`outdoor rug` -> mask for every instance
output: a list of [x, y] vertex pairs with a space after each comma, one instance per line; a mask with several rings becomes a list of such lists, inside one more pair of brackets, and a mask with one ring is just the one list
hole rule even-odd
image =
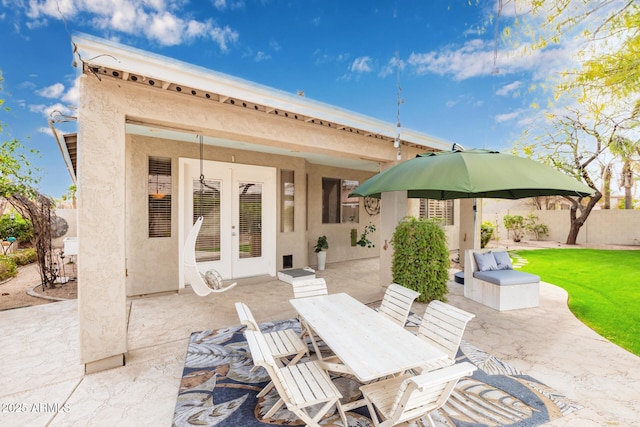
[[[184, 369], [173, 420], [173, 426], [234, 426], [247, 427], [271, 425], [302, 425], [300, 421], [283, 406], [271, 419], [264, 419], [262, 415], [279, 399], [275, 389], [259, 400], [255, 395], [270, 381], [263, 367], [253, 370], [252, 358], [243, 334], [244, 325], [192, 333], [187, 351]], [[458, 354], [458, 361], [469, 361], [479, 368], [472, 377], [462, 378], [445, 406], [431, 416], [438, 426], [476, 427], [481, 426], [504, 426], [533, 427], [561, 417], [580, 408], [545, 385], [470, 344], [463, 341]], [[347, 412], [349, 427], [368, 427], [373, 425], [366, 407]], [[344, 397], [351, 401], [359, 397], [359, 384], [350, 379], [339, 377], [334, 380]], [[299, 322], [295, 319], [260, 324], [263, 333], [288, 328], [299, 329]], [[320, 423], [324, 426], [343, 426], [338, 413], [334, 410], [332, 415], [324, 418]]]

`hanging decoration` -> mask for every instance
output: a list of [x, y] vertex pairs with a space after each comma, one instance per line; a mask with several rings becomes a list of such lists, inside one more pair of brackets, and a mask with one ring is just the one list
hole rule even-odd
[[380, 213], [380, 200], [379, 198], [369, 197], [368, 196], [364, 198], [364, 203], [365, 211], [370, 215], [376, 215]]
[[200, 196], [198, 200], [197, 212], [198, 217], [187, 237], [184, 245], [183, 254], [183, 266], [186, 283], [189, 283], [196, 294], [200, 296], [205, 296], [211, 293], [217, 293], [224, 292], [231, 289], [237, 285], [237, 282], [223, 286], [221, 275], [215, 270], [211, 269], [204, 274], [199, 271], [196, 258], [196, 242], [204, 220], [201, 204], [204, 196], [204, 187], [208, 187], [205, 181], [203, 159], [203, 152], [204, 148], [203, 135], [198, 135], [200, 148], [200, 175], [199, 179], [200, 183]]

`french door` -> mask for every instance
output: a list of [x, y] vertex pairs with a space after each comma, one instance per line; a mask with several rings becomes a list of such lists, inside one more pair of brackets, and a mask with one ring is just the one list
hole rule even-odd
[[[226, 279], [263, 275], [275, 275], [276, 187], [276, 172], [274, 168], [207, 161], [203, 162], [204, 181], [201, 185], [199, 178], [199, 161], [191, 159], [184, 159], [185, 194], [189, 196], [184, 201], [185, 227], [192, 225], [199, 216], [203, 216], [204, 221], [196, 243], [196, 258], [200, 271], [205, 272], [210, 269], [215, 269]], [[185, 236], [190, 229], [185, 228]]]

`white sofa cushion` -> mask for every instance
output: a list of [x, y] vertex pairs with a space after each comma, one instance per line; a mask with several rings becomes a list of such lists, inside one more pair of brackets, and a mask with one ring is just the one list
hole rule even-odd
[[497, 270], [493, 271], [475, 271], [472, 275], [476, 278], [482, 280], [502, 286], [525, 284], [539, 282], [540, 280], [539, 276], [519, 271], [511, 270]]

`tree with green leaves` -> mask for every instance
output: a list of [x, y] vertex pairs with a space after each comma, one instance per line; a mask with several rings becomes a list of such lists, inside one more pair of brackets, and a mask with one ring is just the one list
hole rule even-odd
[[589, 92], [603, 93], [618, 99], [640, 93], [640, 3], [635, 0], [515, 0], [507, 1], [499, 0], [498, 5], [498, 16], [509, 14], [515, 16], [514, 24], [503, 26], [501, 33], [509, 39], [517, 38], [519, 43], [527, 44], [532, 50], [545, 48], [551, 44], [567, 41], [576, 42], [580, 48], [578, 54], [580, 64], [579, 68], [565, 71], [563, 79], [557, 87], [560, 93], [579, 91], [583, 97], [590, 96]]
[[633, 200], [632, 189], [634, 182], [634, 167], [640, 159], [640, 141], [624, 137], [618, 137], [613, 140], [610, 146], [611, 153], [617, 157], [622, 162], [620, 178], [621, 184], [620, 186], [624, 188], [624, 209], [633, 209]]
[[[498, 3], [499, 17], [509, 11], [515, 17], [513, 26], [504, 26], [502, 34], [507, 38], [523, 45], [526, 52], [567, 41], [578, 47], [576, 54], [577, 66], [559, 74], [559, 80], [555, 82], [554, 106], [546, 125], [525, 132], [523, 136], [524, 144], [520, 142], [515, 147], [531, 156], [535, 155], [541, 160], [583, 181], [597, 192], [587, 199], [571, 199], [570, 219], [571, 223], [567, 243], [575, 244], [578, 233], [593, 208], [604, 195], [605, 207], [610, 205], [609, 201], [612, 172], [620, 160], [625, 163], [624, 158], [616, 145], [620, 138], [628, 138], [632, 128], [638, 125], [640, 101], [640, 4], [635, 0], [518, 0], [502, 1]], [[559, 103], [567, 106], [558, 108]], [[600, 179], [603, 185], [601, 194]]]
[[[58, 270], [56, 260], [53, 253], [51, 238], [51, 224], [55, 217], [54, 203], [51, 198], [40, 193], [37, 189], [39, 179], [36, 174], [37, 169], [33, 167], [26, 153], [33, 155], [38, 153], [34, 150], [29, 150], [15, 138], [3, 139], [0, 143], [0, 197], [8, 201], [21, 216], [30, 220], [33, 226], [34, 240], [43, 288], [51, 288], [55, 286]], [[6, 125], [0, 119], [0, 136], [5, 137], [7, 129]], [[0, 105], [5, 113], [10, 110], [4, 106], [4, 100], [0, 98]], [[0, 91], [3, 79], [0, 72]]]
[[600, 176], [602, 172], [601, 167], [612, 154], [611, 148], [622, 138], [629, 134], [637, 124], [640, 113], [640, 108], [620, 100], [614, 110], [604, 102], [600, 102], [598, 97], [579, 101], [574, 105], [556, 113], [548, 114], [548, 123], [543, 127], [537, 127], [524, 134], [523, 139], [515, 147], [530, 156], [536, 155], [539, 160], [580, 180], [596, 191], [593, 196], [583, 198], [565, 197], [571, 202], [570, 215], [570, 229], [566, 244], [575, 244], [580, 229], [602, 196], [596, 177]]
[[[0, 197], [7, 198], [10, 194], [32, 192], [34, 187], [38, 182], [34, 169], [25, 153], [26, 149], [17, 139], [13, 138], [7, 139], [3, 138], [0, 142]], [[4, 137], [7, 133], [6, 126], [0, 119], [0, 136]], [[0, 98], [0, 106], [2, 106], [2, 111], [9, 111], [9, 108], [4, 106], [4, 100]], [[1, 82], [3, 81], [1, 73], [0, 75], [0, 92], [2, 89]], [[29, 150], [30, 154], [35, 154], [35, 151]]]

